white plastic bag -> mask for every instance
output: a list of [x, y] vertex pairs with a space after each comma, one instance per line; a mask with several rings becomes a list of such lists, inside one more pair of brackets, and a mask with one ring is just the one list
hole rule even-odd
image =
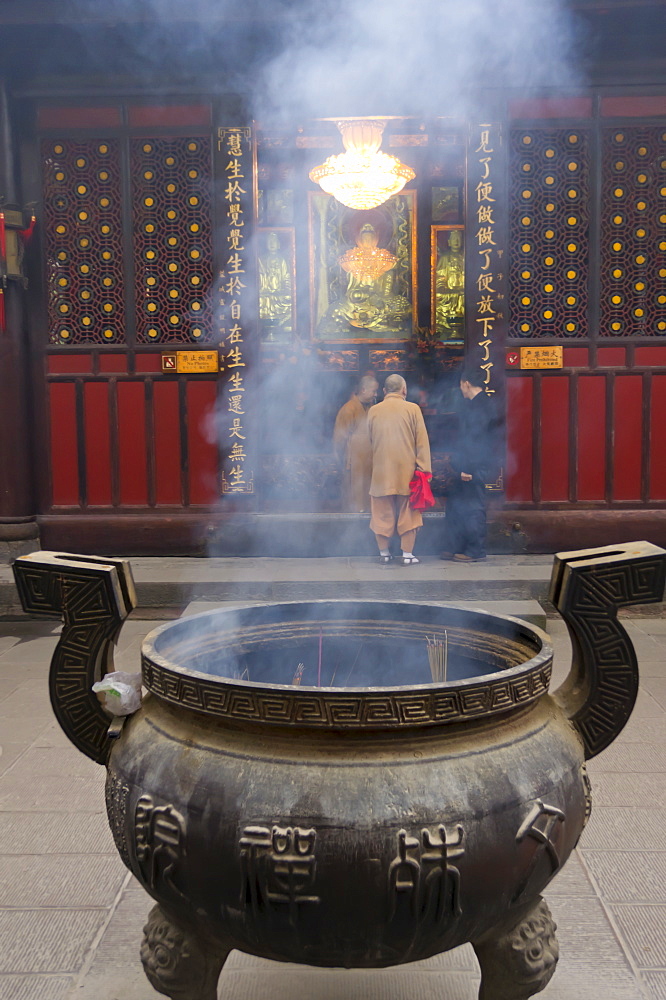
[[142, 679], [140, 674], [132, 674], [122, 671], [115, 671], [105, 675], [103, 679], [92, 686], [93, 692], [97, 693], [104, 708], [115, 716], [127, 716], [137, 711], [141, 705], [141, 689]]

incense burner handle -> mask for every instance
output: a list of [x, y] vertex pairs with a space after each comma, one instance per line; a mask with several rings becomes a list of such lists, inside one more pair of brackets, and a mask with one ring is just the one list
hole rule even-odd
[[555, 554], [549, 597], [567, 624], [572, 644], [572, 668], [566, 680], [553, 696], [578, 731], [583, 741], [586, 760], [595, 756], [608, 746], [623, 729], [633, 710], [638, 690], [638, 665], [631, 640], [616, 615], [620, 607], [663, 601], [666, 578], [666, 550], [644, 541]]
[[106, 763], [110, 748], [109, 731], [112, 719], [102, 708], [91, 688], [105, 674], [113, 670], [113, 649], [123, 621], [137, 604], [135, 588], [129, 561], [45, 551], [39, 551], [17, 558], [12, 567], [23, 610], [33, 615], [62, 616], [65, 625], [52, 658], [49, 677], [50, 698], [55, 715], [64, 732], [76, 747], [98, 763]]

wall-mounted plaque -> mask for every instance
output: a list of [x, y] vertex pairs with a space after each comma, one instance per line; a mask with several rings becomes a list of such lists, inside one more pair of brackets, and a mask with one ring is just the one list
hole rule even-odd
[[520, 369], [557, 369], [563, 367], [563, 347], [561, 346], [539, 347], [520, 347]]
[[174, 372], [178, 374], [189, 373], [201, 373], [218, 372], [220, 368], [218, 351], [179, 351], [162, 354], [162, 372]]

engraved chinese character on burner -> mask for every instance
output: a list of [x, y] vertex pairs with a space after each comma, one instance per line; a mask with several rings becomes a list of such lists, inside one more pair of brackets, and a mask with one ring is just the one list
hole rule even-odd
[[173, 881], [173, 876], [178, 862], [183, 853], [185, 826], [184, 817], [170, 805], [156, 807], [151, 795], [143, 795], [138, 800], [135, 813], [135, 833], [136, 855], [142, 873], [148, 887], [157, 888], [163, 883], [179, 896], [183, 895]]
[[464, 854], [462, 825], [457, 824], [453, 835], [448, 835], [444, 825], [440, 824], [434, 831], [423, 827], [419, 837], [411, 836], [404, 830], [399, 831], [397, 837], [397, 855], [391, 863], [388, 876], [390, 899], [390, 919], [394, 919], [402, 898], [407, 902], [412, 918], [419, 923], [428, 923], [436, 926], [441, 925], [448, 919], [460, 917], [460, 872], [451, 862]]
[[270, 908], [286, 907], [290, 924], [295, 927], [299, 914], [299, 909], [303, 904], [320, 902], [319, 897], [312, 892], [316, 872], [315, 849], [316, 830], [297, 827], [283, 827], [275, 826], [246, 826], [240, 839], [242, 880], [241, 891], [241, 908], [247, 907], [256, 920]]

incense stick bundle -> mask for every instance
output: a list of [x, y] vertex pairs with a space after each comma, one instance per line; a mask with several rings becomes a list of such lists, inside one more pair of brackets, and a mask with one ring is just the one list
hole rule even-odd
[[292, 682], [293, 685], [300, 686], [305, 667], [303, 662], [298, 662], [296, 670]]
[[441, 683], [446, 682], [447, 677], [448, 657], [448, 634], [444, 630], [444, 639], [436, 637], [431, 638], [426, 636], [428, 657], [433, 681], [437, 683]]

